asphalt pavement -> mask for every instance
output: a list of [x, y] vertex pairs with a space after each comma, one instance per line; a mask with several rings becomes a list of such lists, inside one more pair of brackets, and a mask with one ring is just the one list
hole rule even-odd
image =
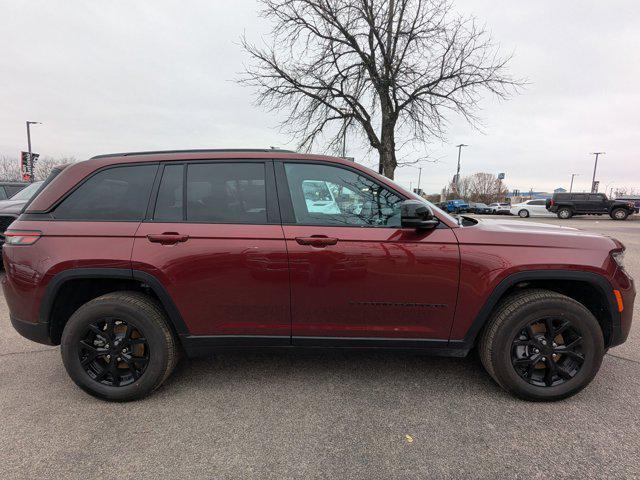
[[[409, 478], [640, 478], [640, 307], [635, 308], [634, 325], [627, 343], [610, 351], [593, 383], [576, 397], [557, 403], [528, 403], [511, 397], [494, 384], [475, 357], [451, 359], [388, 353], [337, 352], [306, 354], [284, 353], [224, 353], [210, 359], [183, 362], [165, 385], [146, 400], [124, 404], [107, 403], [90, 397], [77, 388], [64, 372], [58, 348], [39, 345], [21, 338], [10, 326], [6, 304], [0, 295], [0, 479], [29, 478], [138, 478], [340, 478], [384, 479]], [[530, 219], [595, 231], [617, 237], [627, 245], [626, 267], [636, 278], [640, 278], [640, 215], [626, 222], [588, 218], [561, 221], [554, 218]]]

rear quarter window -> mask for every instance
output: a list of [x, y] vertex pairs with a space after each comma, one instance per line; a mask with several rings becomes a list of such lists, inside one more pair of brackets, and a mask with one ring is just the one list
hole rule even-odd
[[157, 169], [157, 164], [144, 165], [124, 166], [110, 168], [100, 171], [92, 176], [69, 194], [53, 211], [53, 217], [57, 219], [96, 221], [141, 221], [145, 216], [149, 198]]

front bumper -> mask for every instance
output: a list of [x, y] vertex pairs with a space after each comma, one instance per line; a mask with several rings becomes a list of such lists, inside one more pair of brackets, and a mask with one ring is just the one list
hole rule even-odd
[[36, 323], [26, 322], [18, 319], [13, 316], [10, 317], [12, 325], [17, 332], [24, 337], [35, 342], [48, 345], [55, 345], [50, 341], [49, 323]]

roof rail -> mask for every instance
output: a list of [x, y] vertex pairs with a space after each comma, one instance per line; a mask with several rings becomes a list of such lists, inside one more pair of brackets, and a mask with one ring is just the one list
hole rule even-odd
[[172, 150], [147, 151], [114, 153], [97, 155], [90, 158], [92, 159], [107, 158], [111, 157], [132, 156], [163, 154], [195, 153], [237, 153], [241, 152], [254, 153], [266, 153], [275, 151], [279, 152], [296, 153], [295, 151], [276, 148], [270, 148], [266, 149], [194, 149]]

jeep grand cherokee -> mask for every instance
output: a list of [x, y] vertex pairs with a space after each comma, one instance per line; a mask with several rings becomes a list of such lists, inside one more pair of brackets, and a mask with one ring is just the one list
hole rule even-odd
[[614, 239], [574, 229], [516, 221], [456, 219], [366, 167], [342, 159], [272, 150], [214, 151], [134, 152], [101, 156], [67, 167], [50, 180], [6, 232], [3, 286], [14, 328], [27, 338], [46, 344], [61, 345], [62, 362], [74, 382], [92, 395], [118, 402], [143, 397], [161, 385], [173, 370], [180, 355], [197, 356], [228, 348], [328, 348], [341, 347], [392, 348], [462, 357], [476, 347], [485, 368], [501, 387], [520, 397], [533, 400], [557, 400], [580, 392], [596, 375], [606, 349], [624, 342], [630, 330], [635, 292], [633, 282], [623, 267], [623, 245]]

